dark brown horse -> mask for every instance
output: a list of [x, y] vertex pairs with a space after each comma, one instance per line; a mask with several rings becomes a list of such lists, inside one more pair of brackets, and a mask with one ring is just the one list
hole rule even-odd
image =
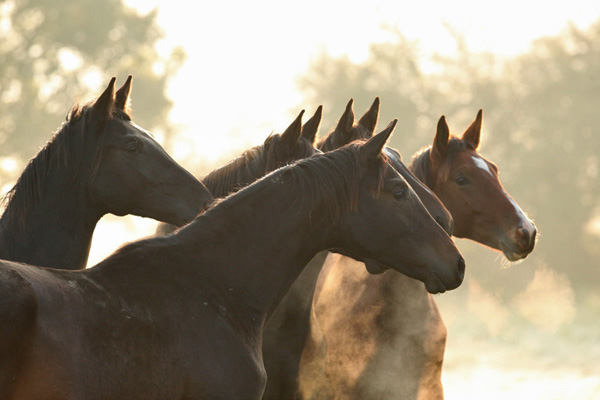
[[[268, 318], [307, 262], [318, 252], [328, 248], [350, 248], [361, 258], [372, 259], [424, 281], [428, 289], [434, 293], [457, 288], [463, 280], [464, 262], [450, 238], [431, 217], [401, 175], [388, 166], [380, 152], [392, 130], [394, 124], [365, 143], [314, 156], [278, 170], [220, 202], [172, 235], [137, 242], [126, 246], [96, 266], [79, 272], [38, 268], [11, 262], [0, 262], [0, 327], [0, 397], [10, 399], [109, 399], [260, 399], [265, 383], [261, 352], [261, 333]], [[54, 334], [68, 326], [67, 337]]]
[[102, 216], [108, 213], [119, 215], [131, 214], [173, 223], [182, 224], [193, 219], [204, 206], [212, 201], [212, 196], [202, 184], [172, 159], [147, 131], [132, 122], [128, 109], [131, 81], [130, 75], [124, 85], [115, 94], [115, 77], [97, 100], [81, 107], [75, 107], [69, 112], [67, 120], [46, 145], [29, 163], [15, 185], [5, 197], [6, 208], [0, 220], [0, 258], [54, 268], [80, 269], [85, 267], [95, 226]]
[[[322, 378], [325, 373], [326, 344], [312, 310], [312, 301], [318, 277], [328, 252], [321, 252], [307, 266], [286, 295], [270, 320], [263, 337], [263, 355], [268, 376], [267, 385], [263, 399], [300, 398], [298, 382], [315, 382]], [[331, 151], [358, 139], [367, 139], [373, 136], [378, 118], [380, 102], [377, 97], [371, 106], [359, 120], [355, 120], [352, 98], [348, 103], [334, 130], [319, 142], [318, 147], [324, 151]], [[436, 196], [415, 177], [403, 163], [399, 153], [387, 146], [384, 150], [389, 164], [402, 175], [417, 194], [429, 212], [450, 235], [452, 230], [452, 220], [448, 212]], [[374, 272], [380, 272], [384, 266], [371, 261], [366, 263], [367, 270]]]
[[[313, 146], [322, 116], [322, 106], [319, 106], [313, 116], [302, 126], [301, 122], [304, 110], [298, 116], [282, 134], [273, 134], [268, 136], [262, 144], [245, 151], [238, 157], [211, 172], [202, 179], [202, 183], [208, 188], [215, 198], [221, 198], [237, 191], [276, 169], [289, 164], [294, 161], [314, 155], [318, 150]], [[173, 232], [178, 226], [164, 223], [158, 225], [156, 232], [159, 236]]]
[[[389, 277], [367, 274], [359, 263], [332, 256], [326, 261], [319, 283], [320, 290], [315, 296], [315, 312], [328, 346], [328, 368], [329, 380], [320, 383], [335, 390], [336, 399], [368, 398], [401, 399], [443, 399], [441, 372], [446, 336], [446, 329], [434, 299], [424, 289], [421, 283], [397, 274]], [[451, 137], [444, 116], [440, 119], [432, 147], [424, 150], [415, 156], [411, 170], [440, 197], [453, 216], [455, 236], [468, 238], [503, 251], [508, 260], [524, 258], [533, 250], [536, 233], [535, 227], [500, 185], [496, 166], [477, 153], [482, 123], [482, 111], [477, 117], [461, 137]], [[314, 388], [314, 382], [306, 382], [306, 388]]]

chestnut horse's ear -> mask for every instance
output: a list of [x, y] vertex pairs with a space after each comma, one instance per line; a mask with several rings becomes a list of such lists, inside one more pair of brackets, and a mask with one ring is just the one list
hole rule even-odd
[[312, 144], [314, 144], [319, 127], [321, 122], [322, 116], [322, 105], [319, 105], [314, 115], [306, 122], [302, 128], [302, 137], [308, 140]]
[[110, 118], [113, 112], [115, 103], [115, 84], [116, 78], [112, 77], [107, 88], [105, 90], [95, 102], [92, 108], [93, 114], [96, 118], [103, 119]]
[[298, 144], [298, 140], [300, 137], [302, 130], [302, 117], [305, 111], [306, 110], [302, 110], [297, 117], [281, 135], [278, 144], [282, 146], [289, 151], [293, 151]]
[[375, 131], [378, 119], [379, 112], [380, 106], [380, 100], [377, 96], [368, 111], [363, 115], [359, 121], [359, 124], [368, 129], [368, 133], [367, 138], [372, 137]]
[[382, 151], [388, 140], [396, 125], [398, 120], [394, 119], [385, 129], [373, 137], [363, 144], [360, 150], [361, 161], [364, 163], [368, 163], [377, 159]]
[[130, 109], [130, 103], [129, 98], [131, 90], [132, 84], [132, 75], [128, 75], [128, 77], [122, 87], [117, 90], [115, 98], [115, 107], [123, 111], [129, 115]]
[[477, 150], [479, 146], [480, 142], [480, 136], [482, 125], [482, 121], [483, 115], [482, 109], [480, 109], [477, 114], [476, 118], [466, 130], [462, 136], [462, 140], [466, 141], [472, 145], [475, 150]]
[[430, 156], [432, 160], [442, 160], [446, 158], [448, 147], [449, 137], [450, 139], [449, 129], [445, 119], [445, 115], [442, 115], [438, 122], [437, 126], [436, 135], [435, 135], [431, 151]]
[[337, 125], [334, 132], [338, 132], [343, 135], [348, 133], [351, 129], [354, 123], [353, 99], [351, 98], [347, 104], [346, 108]]

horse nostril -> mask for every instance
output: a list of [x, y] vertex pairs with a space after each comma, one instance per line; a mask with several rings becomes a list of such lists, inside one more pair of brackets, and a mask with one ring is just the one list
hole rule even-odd
[[464, 278], [465, 271], [466, 265], [463, 257], [462, 256], [459, 258], [458, 265], [458, 270], [459, 276], [461, 280], [461, 282]]
[[517, 231], [517, 236], [519, 245], [521, 248], [525, 248], [529, 247], [531, 241], [529, 232], [527, 229], [520, 227]]

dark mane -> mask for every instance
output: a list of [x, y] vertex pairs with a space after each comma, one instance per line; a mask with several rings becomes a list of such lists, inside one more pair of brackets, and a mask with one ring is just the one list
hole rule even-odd
[[[342, 213], [356, 209], [358, 202], [358, 186], [361, 178], [360, 157], [360, 147], [361, 141], [356, 141], [335, 151], [317, 154], [311, 157], [299, 160], [295, 163], [276, 170], [240, 192], [252, 191], [265, 181], [293, 182], [294, 192], [285, 191], [294, 200], [290, 202], [290, 209], [306, 208], [319, 211], [324, 219], [335, 221]], [[381, 190], [388, 158], [382, 153], [378, 160], [378, 164], [374, 166], [377, 170], [377, 178], [370, 191], [376, 196]], [[209, 216], [216, 206], [233, 200], [236, 194], [232, 193], [228, 197], [215, 201], [203, 215]]]
[[[88, 137], [97, 137], [98, 142], [91, 171], [96, 171], [101, 162], [104, 148], [102, 141], [105, 135], [94, 135], [86, 128], [87, 116], [94, 103], [90, 103], [83, 106], [76, 105], [68, 112], [65, 122], [53, 133], [51, 138], [37, 154], [31, 159], [13, 187], [0, 199], [0, 205], [6, 208], [1, 218], [6, 220], [11, 224], [16, 224], [21, 230], [25, 227], [29, 210], [38, 204], [44, 193], [46, 178], [52, 169], [57, 170], [59, 174], [68, 168], [75, 171], [80, 171], [79, 167], [83, 159], [78, 155], [86, 153], [77, 150]], [[123, 120], [130, 120], [130, 116], [120, 109], [112, 109], [112, 118]], [[92, 129], [100, 129], [99, 126]]]
[[[210, 173], [202, 180], [212, 194], [216, 198], [223, 197], [231, 193], [239, 190], [263, 176], [267, 173], [285, 165], [294, 160], [289, 160], [285, 162], [278, 161], [278, 155], [276, 154], [277, 144], [281, 137], [281, 134], [273, 134], [268, 136], [264, 143], [247, 150], [241, 155], [223, 166], [218, 168]], [[313, 145], [303, 138], [298, 139], [298, 154], [305, 155], [313, 154], [314, 150]]]
[[[413, 155], [411, 165], [409, 166], [409, 170], [428, 187], [432, 187], [433, 183], [430, 176], [430, 162], [431, 146], [423, 148]], [[473, 146], [469, 143], [456, 137], [451, 137], [448, 143], [448, 148], [445, 163], [446, 168], [443, 169], [444, 173], [448, 174], [455, 155], [465, 149], [470, 149], [475, 150]], [[445, 180], [448, 176], [441, 176], [441, 180]]]

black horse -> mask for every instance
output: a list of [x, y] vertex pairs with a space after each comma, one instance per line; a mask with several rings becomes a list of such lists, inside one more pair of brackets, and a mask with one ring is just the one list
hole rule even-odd
[[0, 220], [0, 258], [53, 268], [80, 269], [85, 267], [95, 226], [102, 216], [108, 213], [119, 215], [133, 214], [180, 225], [193, 219], [202, 208], [212, 201], [212, 196], [201, 183], [172, 159], [147, 131], [132, 122], [128, 108], [132, 80], [130, 75], [124, 85], [115, 94], [115, 78], [112, 78], [107, 88], [97, 100], [81, 107], [76, 106], [69, 112], [67, 120], [46, 145], [29, 163], [15, 185], [5, 197], [6, 209]]
[[[318, 252], [328, 248], [351, 249], [360, 259], [373, 260], [421, 280], [432, 294], [459, 287], [464, 275], [464, 261], [448, 235], [434, 221], [403, 177], [386, 163], [381, 151], [396, 122], [368, 141], [325, 154], [320, 154], [280, 169], [218, 203], [173, 235], [140, 241], [126, 246], [96, 266], [82, 271], [44, 269], [6, 261], [0, 263], [0, 327], [0, 396], [7, 399], [72, 398], [101, 399], [113, 398], [144, 399], [260, 399], [266, 382], [261, 353], [262, 331], [270, 315], [307, 262]], [[67, 327], [68, 335], [56, 335]]]

